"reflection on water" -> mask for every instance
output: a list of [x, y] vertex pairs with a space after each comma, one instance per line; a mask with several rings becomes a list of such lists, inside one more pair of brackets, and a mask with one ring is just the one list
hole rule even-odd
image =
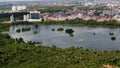
[[[93, 49], [109, 49], [107, 50], [114, 49], [120, 49], [120, 29], [118, 28], [109, 28], [99, 27], [95, 27], [79, 26], [80, 27], [76, 26], [60, 25], [19, 25], [15, 26], [11, 26], [9, 31], [9, 35], [14, 38], [18, 38], [22, 37], [27, 43], [27, 41], [31, 41], [42, 42], [44, 46], [45, 45], [46, 45], [50, 46], [55, 45], [59, 47], [71, 47], [69, 46], [83, 47]], [[30, 31], [17, 33], [16, 31], [17, 29], [21, 29], [23, 28], [31, 28], [31, 30]], [[72, 35], [66, 34], [65, 30], [67, 29], [71, 29], [74, 30], [74, 33], [70, 34]], [[111, 35], [110, 37], [109, 33], [112, 33], [110, 32], [114, 33], [114, 35], [116, 38], [116, 40], [111, 40]], [[58, 27], [59, 28], [61, 27], [65, 29], [62, 31], [57, 31]]]

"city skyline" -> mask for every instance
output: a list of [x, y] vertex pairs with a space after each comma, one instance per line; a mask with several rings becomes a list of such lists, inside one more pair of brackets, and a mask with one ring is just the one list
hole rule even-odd
[[[0, 0], [0, 2], [7, 2], [10, 1], [8, 2], [19, 1], [67, 1], [65, 0]], [[112, 0], [87, 0], [90, 1], [114, 1]], [[84, 0], [68, 0], [71, 1], [86, 1]], [[113, 0], [116, 1], [120, 1], [120, 0]]]

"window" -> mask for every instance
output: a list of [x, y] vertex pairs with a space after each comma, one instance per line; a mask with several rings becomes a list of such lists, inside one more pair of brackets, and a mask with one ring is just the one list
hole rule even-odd
[[40, 14], [38, 13], [31, 13], [31, 19], [40, 19]]

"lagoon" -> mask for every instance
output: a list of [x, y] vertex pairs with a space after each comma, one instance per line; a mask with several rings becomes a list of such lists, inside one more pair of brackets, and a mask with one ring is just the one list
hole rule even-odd
[[[14, 25], [9, 28], [9, 30], [8, 34], [13, 38], [21, 38], [21, 37], [23, 38], [25, 42], [32, 41], [38, 42], [42, 42], [42, 45], [45, 46], [51, 46], [55, 45], [55, 46], [64, 48], [73, 46], [78, 47], [82, 47], [90, 49], [105, 50], [119, 50], [120, 48], [120, 28], [115, 28], [103, 27], [87, 26], [81, 26], [65, 25], [38, 25], [37, 27], [34, 25]], [[72, 36], [71, 36], [64, 31], [67, 29], [73, 29], [74, 31]], [[18, 29], [22, 30], [22, 28], [30, 28], [30, 31], [22, 32], [21, 30], [19, 33], [15, 31]], [[113, 33], [115, 34], [113, 35], [117, 38], [115, 40], [111, 40], [111, 35], [108, 34]], [[58, 28], [64, 28], [64, 30], [62, 31], [57, 31]]]

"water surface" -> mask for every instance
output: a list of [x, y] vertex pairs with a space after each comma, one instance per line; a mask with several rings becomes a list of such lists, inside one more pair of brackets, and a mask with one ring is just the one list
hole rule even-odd
[[[56, 45], [57, 47], [61, 47], [63, 48], [72, 46], [79, 47], [83, 47], [91, 49], [98, 49], [113, 50], [120, 49], [120, 28], [112, 28], [98, 27], [82, 26], [78, 26], [62, 25], [39, 25], [36, 29], [35, 25], [18, 25], [16, 26], [11, 26], [9, 32], [8, 32], [10, 36], [14, 38], [18, 38], [22, 37], [23, 38], [25, 42], [30, 41], [42, 42], [42, 45], [45, 46], [51, 46]], [[74, 30], [73, 37], [70, 37], [69, 34], [65, 33], [65, 30], [63, 31], [57, 31], [58, 27], [59, 28], [61, 27], [65, 29], [71, 29], [70, 28]], [[23, 28], [31, 28], [31, 30], [30, 31], [17, 33], [16, 31], [17, 29], [21, 29]], [[116, 40], [111, 40], [111, 36], [108, 34], [111, 32], [113, 32], [115, 37], [116, 37]], [[35, 34], [32, 32], [37, 31], [38, 33], [39, 34]], [[50, 30], [52, 29], [55, 28], [55, 31]], [[95, 35], [92, 34], [95, 33]]]

